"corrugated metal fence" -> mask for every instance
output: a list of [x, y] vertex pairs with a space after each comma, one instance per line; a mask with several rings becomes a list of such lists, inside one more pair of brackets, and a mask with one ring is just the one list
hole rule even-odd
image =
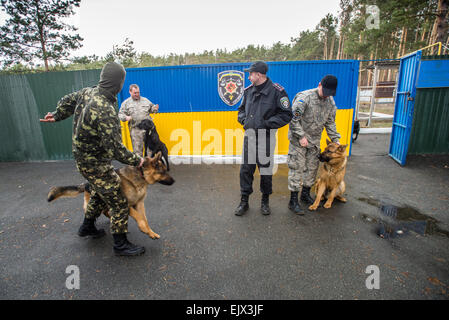
[[417, 90], [414, 114], [408, 154], [412, 155], [421, 154], [449, 154], [449, 55], [441, 55], [439, 56], [423, 56], [421, 61], [420, 72], [417, 83]]
[[71, 140], [72, 124], [70, 120], [60, 122], [53, 124], [42, 124], [38, 121], [49, 111], [53, 111], [58, 101], [62, 96], [85, 87], [94, 85], [98, 82], [100, 70], [85, 70], [87, 71], [58, 72], [35, 74], [0, 76], [0, 105], [2, 124], [0, 128], [0, 161], [31, 161], [71, 159]]
[[[205, 149], [211, 150], [206, 143], [219, 135], [222, 139], [212, 150], [212, 154], [240, 154], [239, 135], [240, 126], [237, 121], [236, 111], [240, 103], [230, 107], [221, 100], [218, 93], [217, 76], [219, 72], [229, 70], [243, 71], [250, 63], [223, 64], [127, 69], [127, 75], [124, 87], [118, 97], [120, 103], [129, 96], [128, 90], [129, 84], [136, 83], [140, 86], [141, 95], [160, 105], [159, 113], [154, 117], [161, 139], [166, 143], [171, 154], [204, 154]], [[71, 121], [67, 120], [53, 124], [42, 124], [38, 120], [48, 112], [55, 109], [57, 101], [64, 95], [88, 86], [96, 85], [99, 79], [100, 69], [82, 71], [0, 76], [0, 108], [2, 115], [3, 124], [0, 128], [0, 161], [34, 161], [71, 159]], [[291, 100], [297, 92], [317, 86], [323, 76], [330, 73], [336, 75], [339, 80], [339, 84], [335, 100], [339, 109], [337, 115], [337, 128], [342, 134], [342, 142], [351, 144], [353, 115], [356, 99], [359, 63], [355, 60], [337, 60], [333, 61], [305, 61], [269, 62], [268, 77], [284, 86]], [[287, 126], [278, 131], [279, 142], [278, 154], [286, 154], [288, 149]], [[224, 138], [228, 133], [238, 141], [231, 146]], [[181, 133], [186, 133], [194, 140], [180, 142]], [[195, 134], [200, 136], [200, 142], [195, 140]], [[245, 86], [250, 85], [249, 80], [245, 79]], [[180, 148], [181, 144], [188, 147]]]

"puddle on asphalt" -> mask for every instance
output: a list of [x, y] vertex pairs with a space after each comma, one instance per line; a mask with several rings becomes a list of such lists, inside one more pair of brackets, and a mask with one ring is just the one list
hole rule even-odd
[[377, 218], [366, 214], [360, 214], [363, 220], [377, 225], [376, 234], [382, 238], [387, 239], [399, 237], [407, 234], [411, 231], [421, 235], [440, 235], [449, 238], [449, 232], [438, 227], [439, 221], [434, 218], [424, 214], [413, 208], [408, 206], [400, 207], [381, 201], [371, 198], [359, 198], [358, 200], [378, 208], [380, 214]]

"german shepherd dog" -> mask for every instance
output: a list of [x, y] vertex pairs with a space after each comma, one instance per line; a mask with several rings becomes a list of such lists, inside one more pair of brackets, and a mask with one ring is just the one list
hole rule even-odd
[[331, 208], [334, 198], [342, 202], [348, 201], [342, 196], [345, 191], [345, 184], [344, 179], [347, 161], [346, 151], [347, 145], [340, 145], [327, 140], [327, 146], [323, 152], [317, 156], [322, 163], [319, 168], [316, 181], [313, 187], [316, 194], [316, 198], [313, 204], [309, 206], [309, 210], [313, 211], [317, 209], [323, 197], [327, 199], [324, 205], [324, 208]]
[[[146, 156], [142, 168], [127, 166], [115, 170], [121, 179], [121, 188], [123, 193], [128, 200], [130, 216], [134, 218], [138, 225], [139, 229], [153, 239], [159, 239], [160, 235], [154, 232], [149, 225], [145, 214], [144, 201], [147, 194], [147, 186], [158, 182], [165, 185], [172, 185], [175, 181], [167, 172], [166, 166], [161, 160], [161, 153], [159, 152], [152, 158]], [[49, 192], [47, 200], [50, 202], [61, 197], [75, 197], [81, 193], [84, 193], [84, 210], [86, 210], [90, 195], [91, 187], [89, 183], [85, 183], [78, 186], [72, 186], [52, 187]], [[102, 213], [109, 218], [111, 217], [108, 209]]]
[[144, 143], [144, 150], [147, 155], [147, 149], [151, 151], [153, 157], [157, 152], [161, 152], [164, 160], [167, 167], [167, 171], [169, 171], [168, 150], [166, 146], [160, 139], [153, 121], [146, 119], [138, 123], [137, 127], [142, 130], [145, 130]]

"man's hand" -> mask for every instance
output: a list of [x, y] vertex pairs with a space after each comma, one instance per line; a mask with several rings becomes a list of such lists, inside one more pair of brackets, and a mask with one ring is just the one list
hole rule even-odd
[[132, 118], [131, 116], [125, 116], [125, 121], [129, 121], [133, 119]]
[[142, 167], [144, 162], [144, 158], [141, 158], [141, 160], [138, 166], [137, 167], [137, 168], [141, 168]]
[[55, 120], [53, 114], [50, 112], [48, 112], [47, 115], [45, 115], [44, 119], [40, 119], [40, 122], [55, 122]]
[[308, 145], [308, 141], [306, 137], [302, 137], [304, 138], [300, 139], [300, 141], [299, 141], [301, 146], [303, 147], [307, 147]]

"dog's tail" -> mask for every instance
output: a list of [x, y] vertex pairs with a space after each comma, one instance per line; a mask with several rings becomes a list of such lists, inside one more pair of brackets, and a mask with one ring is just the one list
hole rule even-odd
[[77, 186], [70, 186], [52, 187], [49, 192], [47, 197], [47, 201], [50, 202], [59, 198], [64, 197], [75, 197], [84, 192], [90, 192], [90, 187], [89, 183], [85, 183]]

